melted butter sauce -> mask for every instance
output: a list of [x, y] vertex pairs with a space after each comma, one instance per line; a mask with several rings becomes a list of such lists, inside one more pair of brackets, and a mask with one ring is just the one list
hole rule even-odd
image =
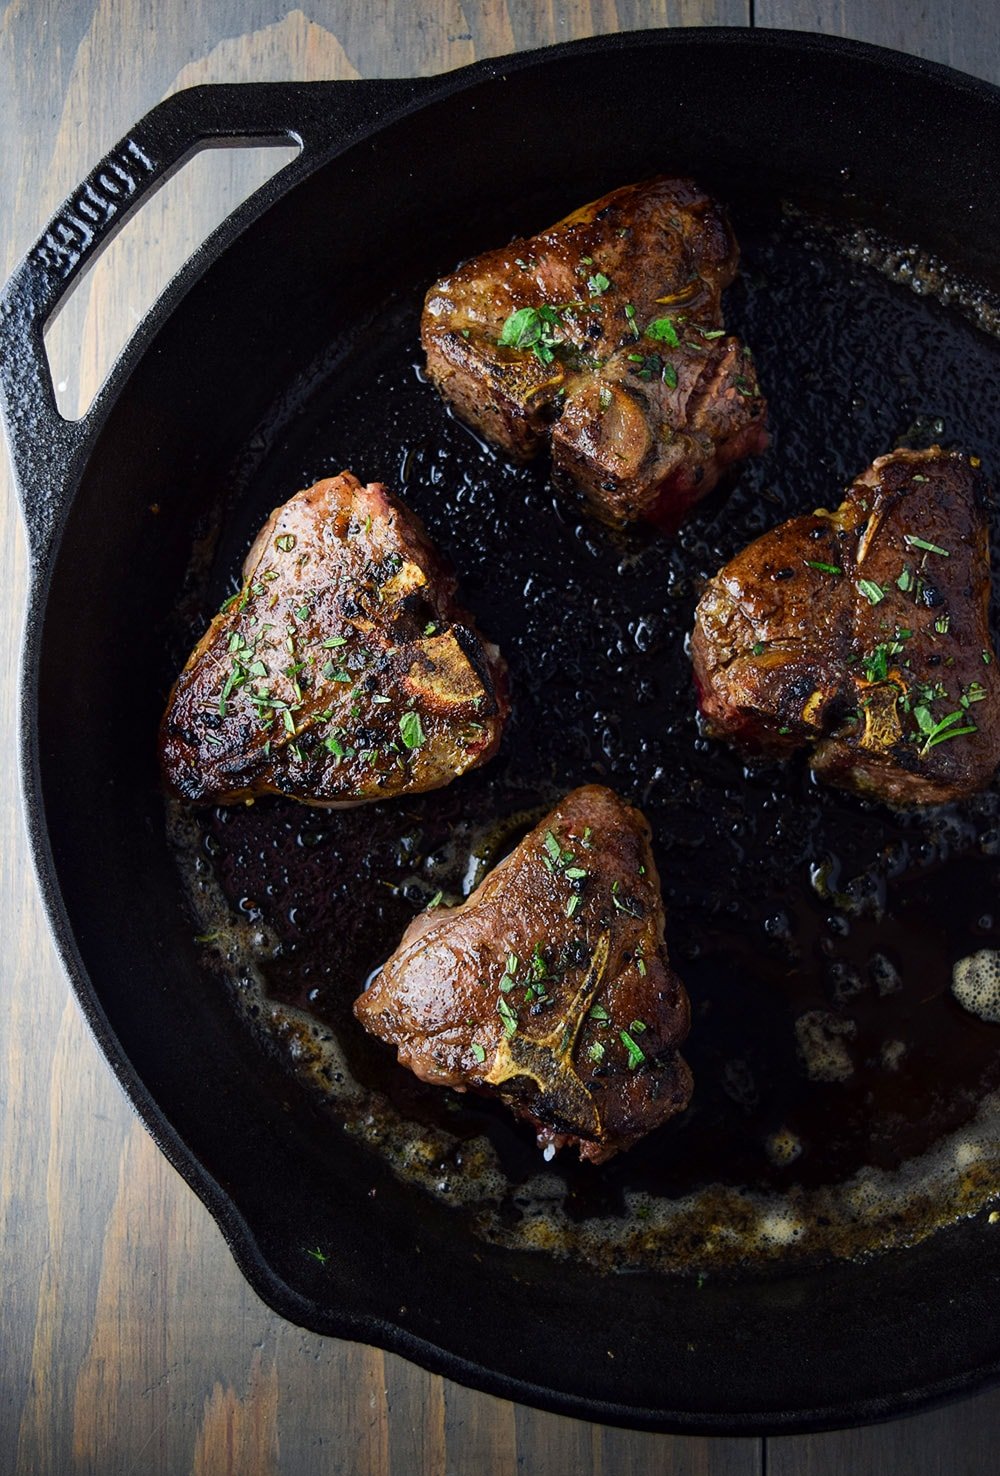
[[[168, 817], [205, 948], [206, 988], [226, 982], [249, 1024], [330, 1102], [332, 1152], [338, 1124], [390, 1161], [398, 1174], [449, 1203], [484, 1237], [612, 1267], [697, 1268], [804, 1256], [856, 1255], [911, 1241], [987, 1202], [1000, 1188], [1000, 1026], [962, 1006], [962, 960], [1000, 947], [1000, 794], [996, 787], [966, 803], [907, 817], [815, 785], [802, 761], [756, 768], [699, 734], [686, 643], [703, 581], [752, 538], [784, 518], [834, 504], [850, 478], [899, 441], [953, 445], [979, 454], [992, 482], [1000, 475], [1000, 391], [995, 306], [933, 264], [867, 236], [837, 235], [795, 214], [735, 215], [744, 273], [727, 298], [727, 323], [753, 346], [770, 407], [772, 447], [694, 512], [673, 542], [642, 530], [614, 536], [549, 488], [546, 465], [515, 469], [451, 417], [418, 370], [419, 285], [390, 303], [289, 395], [234, 469], [212, 559], [195, 567], [171, 654], [179, 667], [268, 511], [299, 487], [344, 468], [397, 488], [459, 571], [462, 597], [511, 664], [515, 708], [497, 759], [440, 792], [350, 811], [311, 811], [282, 800]], [[664, 889], [671, 955], [691, 994], [693, 1025], [686, 1051], [697, 1083], [690, 1110], [627, 1154], [596, 1170], [563, 1154], [544, 1165], [530, 1133], [493, 1102], [421, 1085], [355, 1023], [350, 1005], [416, 913], [436, 892], [458, 901], [570, 787], [607, 782], [649, 817]]]

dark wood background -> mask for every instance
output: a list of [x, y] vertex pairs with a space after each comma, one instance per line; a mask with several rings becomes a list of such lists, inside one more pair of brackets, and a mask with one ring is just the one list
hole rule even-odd
[[[277, 1319], [245, 1285], [208, 1213], [156, 1150], [124, 1101], [71, 999], [41, 914], [19, 813], [14, 739], [17, 651], [26, 569], [23, 534], [5, 466], [0, 467], [0, 535], [12, 559], [0, 593], [0, 698], [6, 759], [0, 768], [0, 923], [4, 936], [0, 998], [0, 1471], [35, 1476], [138, 1473], [255, 1476], [493, 1476], [521, 1470], [535, 1476], [834, 1476], [961, 1476], [997, 1471], [1000, 1393], [876, 1429], [770, 1440], [677, 1438], [617, 1431], [540, 1413], [472, 1392], [373, 1349], [317, 1338]], [[309, 0], [292, 10], [273, 0], [7, 0], [0, 7], [0, 271], [5, 277], [66, 193], [138, 117], [171, 91], [200, 82], [431, 74], [487, 56], [620, 29], [698, 24], [777, 26], [839, 33], [919, 53], [1000, 82], [1000, 7], [992, 0], [892, 4], [884, 0], [405, 0]], [[201, 237], [277, 160], [216, 150], [199, 157], [118, 239], [63, 312], [48, 339], [62, 406], [84, 404], [157, 290]]]

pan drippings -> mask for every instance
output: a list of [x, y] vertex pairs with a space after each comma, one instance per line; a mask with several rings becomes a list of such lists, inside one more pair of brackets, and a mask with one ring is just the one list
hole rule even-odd
[[[187, 650], [201, 617], [221, 603], [254, 531], [290, 492], [346, 467], [396, 487], [459, 571], [464, 597], [509, 660], [515, 707], [497, 759], [439, 792], [351, 811], [323, 812], [272, 799], [246, 807], [174, 813], [171, 823], [205, 945], [206, 988], [226, 978], [257, 1029], [330, 1098], [332, 1116], [492, 1239], [585, 1257], [606, 1266], [690, 1267], [793, 1255], [855, 1254], [911, 1240], [984, 1204], [1000, 1183], [1000, 1025], [995, 1024], [990, 959], [1000, 947], [1000, 792], [996, 787], [962, 804], [904, 817], [814, 784], [802, 763], [751, 768], [698, 730], [686, 641], [703, 582], [748, 541], [784, 518], [836, 503], [850, 478], [896, 442], [957, 446], [979, 455], [992, 482], [1000, 475], [1000, 389], [996, 346], [961, 300], [950, 307], [897, 281], [899, 252], [859, 251], [797, 215], [736, 213], [744, 273], [729, 295], [726, 320], [753, 346], [771, 408], [772, 449], [696, 510], [673, 542], [645, 532], [611, 535], [549, 487], [545, 467], [514, 468], [451, 418], [417, 368], [420, 283], [391, 303], [350, 346], [339, 346], [265, 428], [233, 482], [212, 567], [200, 575], [204, 607], [177, 625], [177, 650]], [[436, 893], [459, 900], [566, 791], [588, 781], [609, 784], [649, 817], [664, 889], [671, 956], [691, 995], [694, 1025], [685, 1050], [697, 1083], [691, 1109], [629, 1153], [596, 1170], [563, 1156], [543, 1166], [530, 1135], [489, 1102], [421, 1085], [353, 1021], [350, 1005], [418, 909]]]

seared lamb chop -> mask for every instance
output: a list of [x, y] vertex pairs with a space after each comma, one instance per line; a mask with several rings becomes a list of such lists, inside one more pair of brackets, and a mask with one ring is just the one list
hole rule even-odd
[[395, 952], [353, 1008], [364, 1027], [398, 1048], [398, 1060], [426, 1081], [498, 1096], [536, 1127], [538, 1144], [548, 1152], [575, 1143], [583, 1159], [602, 1163], [686, 1107], [691, 1091], [691, 1074], [676, 1049], [688, 1032], [689, 1008], [683, 985], [670, 968], [664, 937], [663, 905], [645, 818], [607, 789], [590, 785], [570, 793], [459, 907], [425, 912], [413, 921]]
[[556, 478], [579, 486], [599, 517], [615, 525], [642, 518], [674, 527], [686, 509], [713, 488], [725, 466], [766, 447], [765, 412], [750, 351], [722, 327], [721, 293], [737, 273], [738, 247], [719, 205], [688, 179], [659, 178], [615, 190], [538, 235], [480, 255], [436, 283], [427, 294], [421, 327], [429, 376], [458, 413], [517, 460], [531, 459], [550, 438]]
[[977, 461], [934, 447], [927, 451], [900, 450], [880, 458], [850, 487], [840, 508], [793, 519], [757, 539], [710, 580], [698, 607], [691, 649], [702, 712], [711, 733], [778, 756], [811, 745], [814, 772], [828, 782], [901, 807], [941, 803], [973, 793], [988, 783], [1000, 759], [1000, 690], [988, 619], [990, 580], [988, 540]]
[[347, 805], [440, 787], [494, 755], [507, 713], [506, 669], [496, 648], [482, 640], [471, 619], [455, 601], [455, 579], [444, 570], [419, 521], [380, 484], [363, 485], [348, 471], [313, 485], [273, 512], [244, 561], [242, 590], [225, 604], [190, 657], [170, 696], [160, 733], [162, 768], [169, 786], [185, 799], [229, 803], [276, 792], [313, 805]]

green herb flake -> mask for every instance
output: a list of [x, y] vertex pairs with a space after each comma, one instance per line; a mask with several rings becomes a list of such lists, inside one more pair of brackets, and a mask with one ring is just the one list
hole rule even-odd
[[289, 552], [295, 547], [296, 541], [295, 535], [288, 533], [275, 537], [275, 548], [284, 552]]
[[993, 659], [989, 650], [984, 648], [982, 651], [982, 657], [984, 664], [989, 665]]
[[471, 1045], [472, 1052], [477, 1062], [481, 1064], [485, 1061], [486, 1052], [483, 1046], [477, 1042], [473, 1042]]
[[766, 648], [765, 643], [757, 640], [752, 647], [752, 653], [754, 657], [758, 657], [762, 655]]
[[342, 646], [347, 643], [347, 638], [343, 636], [333, 636], [325, 639], [322, 643], [323, 649], [333, 649]]
[[907, 563], [896, 580], [897, 587], [903, 592], [907, 592], [912, 588], [914, 581], [914, 574], [911, 566]]
[[542, 331], [542, 320], [537, 310], [531, 307], [524, 307], [511, 314], [504, 322], [498, 342], [500, 346], [513, 347], [519, 349], [531, 348], [540, 338]]
[[506, 1036], [511, 1039], [516, 1033], [518, 1024], [516, 1015], [506, 999], [502, 997], [498, 1000], [497, 1011], [500, 1016]]
[[443, 898], [443, 892], [439, 889], [427, 903], [426, 910], [433, 910], [441, 905]]
[[589, 278], [587, 284], [588, 290], [592, 296], [598, 296], [603, 294], [609, 289], [611, 285], [610, 281], [603, 272], [598, 271]]
[[933, 543], [911, 534], [904, 534], [904, 542], [909, 546], [945, 557], [950, 557], [949, 551]]
[[[914, 709], [914, 716], [921, 730], [926, 736], [919, 751], [921, 757], [938, 744], [958, 737], [976, 733], [976, 727], [968, 723], [966, 713], [960, 708], [950, 713], [935, 724], [927, 708], [921, 706]], [[966, 722], [967, 726], [957, 727], [956, 724]]]
[[589, 1017], [600, 1024], [605, 1024], [610, 1022], [610, 1017], [604, 1006], [599, 1003], [595, 1003], [591, 1008], [589, 1012]]
[[678, 379], [676, 368], [671, 363], [664, 363], [661, 376], [662, 380], [669, 389], [677, 389]]
[[807, 566], [815, 570], [833, 575], [842, 575], [844, 570], [840, 567], [829, 563], [819, 561], [806, 560]]
[[857, 587], [860, 593], [864, 595], [873, 606], [877, 605], [885, 598], [887, 591], [876, 582], [866, 578], [857, 580]]
[[318, 1247], [304, 1249], [305, 1253], [322, 1265], [326, 1264], [330, 1258], [328, 1254]]
[[886, 680], [888, 673], [889, 645], [880, 642], [869, 654], [862, 658], [862, 669], [867, 680], [872, 684]]
[[588, 1046], [587, 1053], [588, 1059], [593, 1062], [599, 1064], [604, 1060], [606, 1052], [603, 1044], [598, 1041], [594, 1041]]
[[650, 322], [646, 328], [644, 335], [656, 341], [666, 343], [669, 347], [676, 348], [681, 344], [673, 321], [668, 317], [661, 317]]
[[634, 1070], [646, 1060], [645, 1054], [628, 1030], [623, 1030], [619, 1032], [620, 1041], [625, 1045], [628, 1056], [628, 1067]]
[[399, 721], [399, 728], [403, 742], [407, 749], [414, 750], [422, 746], [426, 741], [426, 736], [422, 726], [419, 714], [412, 710], [403, 714]]
[[699, 327], [697, 330], [704, 339], [709, 340], [714, 340], [725, 336], [726, 329], [706, 329]]
[[599, 390], [599, 405], [602, 410], [610, 407], [613, 399], [612, 391], [606, 386], [602, 386]]
[[561, 847], [551, 831], [546, 831], [544, 838], [544, 844], [546, 852], [553, 862], [558, 863], [561, 858]]
[[934, 622], [934, 629], [939, 634], [947, 634], [950, 624], [950, 615], [946, 612], [937, 617]]
[[636, 967], [641, 977], [645, 977], [647, 972], [647, 966], [643, 958], [641, 956], [636, 958]]

